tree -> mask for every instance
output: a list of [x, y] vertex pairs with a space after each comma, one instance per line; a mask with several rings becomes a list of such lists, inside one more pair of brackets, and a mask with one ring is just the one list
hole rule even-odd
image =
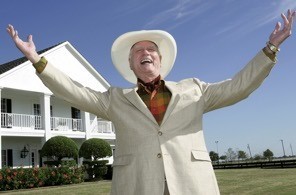
[[230, 161], [232, 161], [236, 159], [237, 157], [237, 153], [231, 148], [229, 148], [225, 154], [227, 156], [227, 160]]
[[262, 155], [258, 154], [255, 154], [254, 159], [255, 160], [259, 160], [263, 158]]
[[245, 151], [239, 150], [238, 153], [238, 159], [246, 159], [247, 157], [247, 155]]
[[101, 139], [97, 138], [94, 138], [84, 141], [79, 150], [79, 156], [85, 158], [85, 159], [89, 159], [93, 158], [93, 160], [97, 160], [100, 158], [109, 157], [107, 156], [112, 156], [112, 151], [111, 147], [109, 143]]
[[111, 147], [108, 142], [98, 138], [94, 138], [84, 141], [79, 150], [79, 156], [89, 160], [84, 161], [83, 163], [86, 167], [87, 172], [89, 177], [89, 179], [101, 179], [107, 172], [107, 168], [106, 164], [108, 163], [108, 160], [98, 160], [105, 157], [112, 156], [112, 151]]
[[220, 160], [219, 159], [218, 153], [214, 152], [215, 151], [210, 151], [209, 155], [211, 159], [212, 162]]
[[68, 158], [77, 158], [78, 156], [78, 148], [75, 142], [71, 139], [67, 137], [63, 136], [57, 136], [50, 138], [43, 146], [41, 152], [41, 156], [44, 157], [48, 157], [56, 160], [60, 162], [63, 158], [67, 157]]
[[227, 158], [227, 156], [226, 155], [222, 155], [222, 157], [221, 155], [219, 159], [224, 160], [228, 159]]
[[263, 155], [264, 157], [269, 159], [269, 162], [273, 157], [274, 155], [272, 151], [268, 149], [267, 150], [263, 152]]

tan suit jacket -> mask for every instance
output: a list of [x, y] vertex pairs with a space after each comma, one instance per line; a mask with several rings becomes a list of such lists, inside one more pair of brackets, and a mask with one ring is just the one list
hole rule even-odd
[[153, 116], [137, 94], [136, 88], [124, 89], [111, 87], [107, 92], [101, 93], [81, 86], [53, 67], [50, 63], [39, 76], [47, 87], [56, 95], [70, 102], [81, 109], [113, 122], [116, 130], [116, 147], [113, 168], [112, 195], [162, 195], [164, 190], [164, 176], [166, 177], [169, 190], [171, 195], [203, 195], [220, 194], [216, 179], [208, 153], [204, 139], [202, 124], [202, 118], [203, 114], [212, 110], [231, 105], [245, 98], [261, 84], [272, 68], [274, 64], [261, 50], [245, 67], [231, 79], [216, 83], [206, 83], [194, 78], [175, 82], [166, 81], [166, 85], [173, 94], [161, 125], [158, 125]]

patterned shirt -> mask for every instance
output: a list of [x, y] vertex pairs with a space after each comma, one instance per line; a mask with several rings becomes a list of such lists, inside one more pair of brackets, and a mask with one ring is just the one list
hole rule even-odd
[[152, 114], [159, 125], [160, 125], [162, 121], [169, 103], [171, 98], [171, 93], [165, 85], [165, 81], [160, 79], [160, 76], [153, 81], [148, 83], [145, 83], [139, 79], [138, 80], [138, 88], [137, 92]]

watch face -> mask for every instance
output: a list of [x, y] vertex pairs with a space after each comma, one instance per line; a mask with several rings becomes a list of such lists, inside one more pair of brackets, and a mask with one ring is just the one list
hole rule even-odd
[[270, 44], [270, 48], [273, 52], [277, 52], [278, 50], [275, 46], [271, 45]]

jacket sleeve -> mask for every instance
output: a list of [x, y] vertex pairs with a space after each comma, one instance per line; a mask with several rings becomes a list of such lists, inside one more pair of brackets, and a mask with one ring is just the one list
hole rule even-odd
[[60, 98], [72, 104], [76, 107], [84, 111], [92, 113], [104, 119], [109, 120], [108, 113], [107, 115], [109, 104], [110, 104], [109, 91], [105, 92], [99, 92], [83, 86], [79, 83], [73, 80], [64, 73], [59, 70], [53, 66], [52, 66], [49, 61], [45, 68], [41, 74], [36, 73], [47, 88], [48, 87], [52, 92], [55, 96]]
[[271, 60], [270, 58], [265, 55], [263, 51], [260, 51], [246, 66], [231, 79], [226, 80], [218, 83], [204, 83], [200, 86], [202, 86], [202, 90], [204, 94], [204, 99], [205, 103], [204, 112], [208, 112], [216, 109], [234, 104], [246, 98], [256, 89], [262, 84], [264, 80], [269, 74], [272, 68], [276, 62]]

